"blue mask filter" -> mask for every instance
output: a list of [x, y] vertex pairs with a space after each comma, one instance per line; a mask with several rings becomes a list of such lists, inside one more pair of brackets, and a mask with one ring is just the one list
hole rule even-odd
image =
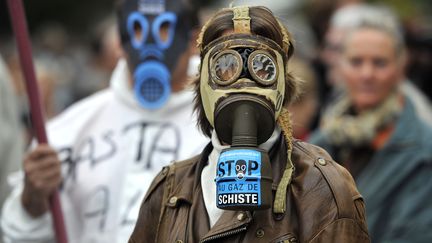
[[134, 73], [134, 92], [136, 97], [141, 105], [146, 108], [151, 109], [157, 109], [163, 106], [167, 101], [169, 97], [171, 89], [170, 80], [171, 79], [169, 71], [166, 66], [156, 61], [148, 61], [139, 65], [136, 69]]

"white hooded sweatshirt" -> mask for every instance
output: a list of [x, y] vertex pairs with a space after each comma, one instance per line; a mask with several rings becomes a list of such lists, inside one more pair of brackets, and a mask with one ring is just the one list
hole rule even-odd
[[[199, 153], [209, 141], [197, 130], [195, 118], [192, 114], [193, 106], [193, 91], [187, 90], [172, 94], [167, 104], [160, 110], [146, 110], [140, 107], [128, 85], [128, 72], [125, 60], [120, 60], [112, 76], [110, 87], [95, 94], [75, 104], [50, 122], [47, 127], [47, 131], [50, 145], [59, 151], [59, 156], [62, 161], [63, 183], [60, 194], [69, 243], [127, 242], [136, 222], [141, 202], [153, 178], [162, 168], [174, 160], [185, 159]], [[38, 218], [33, 218], [26, 212], [21, 203], [20, 198], [23, 186], [22, 173], [9, 181], [14, 185], [14, 190], [5, 203], [1, 218], [1, 225], [4, 232], [5, 242], [54, 242], [51, 216], [49, 212]]]

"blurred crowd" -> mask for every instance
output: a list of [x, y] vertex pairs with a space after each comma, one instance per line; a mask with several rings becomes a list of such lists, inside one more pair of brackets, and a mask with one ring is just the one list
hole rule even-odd
[[[109, 77], [122, 53], [114, 14], [107, 13], [107, 17], [93, 25], [87, 33], [83, 33], [87, 38], [79, 38], [68, 33], [67, 27], [55, 22], [38, 26], [31, 36], [34, 62], [45, 112], [48, 119], [53, 117], [74, 102], [108, 86]], [[305, 117], [299, 117], [296, 127], [299, 131], [297, 137], [306, 138], [308, 132], [316, 128], [318, 124], [320, 111], [337, 95], [337, 75], [334, 67], [337, 63], [343, 37], [343, 28], [349, 29], [351, 14], [356, 14], [354, 9], [338, 16], [332, 16], [337, 10], [348, 6], [372, 2], [359, 0], [319, 1], [311, 0], [307, 1], [291, 0], [289, 1], [272, 1], [266, 4], [284, 23], [294, 35], [296, 54], [292, 67], [293, 72], [297, 72], [305, 80], [303, 96], [299, 98], [293, 109], [306, 107]], [[384, 8], [399, 17], [404, 39], [408, 52], [406, 74], [410, 88], [421, 90], [426, 104], [432, 96], [432, 85], [428, 81], [432, 67], [431, 61], [432, 51], [432, 29], [427, 11], [432, 6], [426, 1], [415, 1], [408, 3], [404, 1], [372, 1], [373, 7]], [[23, 77], [13, 36], [0, 36], [0, 52], [11, 77], [11, 84], [17, 97], [21, 122], [27, 145], [29, 141], [27, 130], [30, 125]], [[216, 9], [229, 5], [229, 2], [214, 3], [210, 2], [201, 12], [202, 21]], [[260, 1], [236, 1], [236, 5], [244, 3], [255, 5], [260, 4]], [[190, 66], [190, 73], [194, 73], [196, 68]], [[196, 55], [190, 61], [196, 64]], [[370, 11], [367, 8], [359, 11]], [[424, 116], [432, 116], [428, 114], [420, 114]]]
[[[347, 90], [342, 61], [343, 43], [350, 31], [359, 25], [359, 19], [365, 18], [390, 19], [390, 25], [401, 34], [399, 48], [407, 47], [403, 65], [398, 66], [401, 71], [401, 92], [411, 100], [416, 113], [427, 126], [432, 125], [432, 107], [430, 101], [432, 97], [432, 28], [431, 2], [426, 1], [414, 1], [308, 0], [279, 0], [265, 1], [251, 0], [249, 1], [234, 1], [235, 5], [247, 4], [267, 6], [282, 20], [294, 36], [296, 53], [289, 66], [290, 71], [303, 79], [302, 93], [289, 108], [292, 114], [294, 137], [307, 141], [312, 137], [312, 141], [324, 146], [315, 136], [327, 120], [325, 114], [347, 95]], [[107, 17], [92, 26], [85, 40], [70, 35], [66, 26], [54, 22], [38, 27], [31, 35], [34, 62], [41, 95], [43, 108], [47, 119], [53, 118], [73, 103], [109, 86], [110, 76], [123, 54], [122, 48], [114, 14], [107, 13]], [[15, 43], [13, 36], [0, 36], [0, 109], [0, 206], [7, 194], [7, 174], [18, 169], [21, 165], [13, 162], [21, 162], [24, 153], [32, 140], [31, 124], [29, 120], [29, 112], [22, 73]], [[200, 10], [201, 24], [217, 9], [229, 5], [231, 1], [213, 1]], [[335, 160], [349, 160], [353, 155], [345, 155], [353, 151], [337, 146], [339, 150], [334, 154]], [[197, 73], [197, 55], [193, 55], [189, 60], [188, 75], [193, 78]], [[354, 168], [351, 172], [356, 180], [362, 168]], [[363, 159], [371, 161], [371, 155]]]
[[[51, 23], [39, 27], [31, 37], [33, 59], [41, 96], [46, 118], [50, 119], [73, 103], [91, 94], [108, 86], [110, 75], [122, 53], [114, 16], [109, 16], [100, 22], [96, 23], [92, 29], [90, 41], [86, 43], [78, 38], [72, 38], [65, 27], [57, 23]], [[26, 144], [30, 141], [29, 131], [30, 127], [27, 100], [23, 75], [17, 50], [13, 36], [9, 36], [2, 41], [0, 50], [11, 77], [11, 84], [17, 97], [20, 114], [20, 120], [23, 128]]]

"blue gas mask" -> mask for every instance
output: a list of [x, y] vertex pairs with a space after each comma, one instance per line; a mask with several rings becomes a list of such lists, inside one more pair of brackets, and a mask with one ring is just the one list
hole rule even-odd
[[134, 93], [136, 98], [141, 106], [147, 109], [157, 109], [162, 107], [168, 100], [171, 93], [171, 83], [176, 81], [172, 78], [172, 73], [177, 65], [179, 58], [187, 49], [192, 29], [197, 25], [196, 11], [182, 2], [174, 0], [169, 1], [157, 0], [125, 0], [120, 6], [118, 14], [119, 25], [121, 37], [122, 45], [125, 51], [128, 55], [128, 62], [134, 81]]

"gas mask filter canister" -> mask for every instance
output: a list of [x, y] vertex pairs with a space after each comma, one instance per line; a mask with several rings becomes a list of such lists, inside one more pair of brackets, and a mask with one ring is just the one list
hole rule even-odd
[[225, 124], [232, 124], [232, 132], [231, 147], [226, 149], [222, 150], [218, 160], [216, 181], [217, 191], [217, 207], [222, 209], [235, 210], [248, 210], [265, 209], [271, 207], [271, 187], [272, 181], [271, 168], [267, 152], [257, 147], [258, 138], [267, 140], [269, 136], [258, 130], [258, 125], [267, 126], [268, 130], [274, 127], [273, 112], [255, 101], [245, 100], [229, 103], [217, 114], [216, 122], [220, 116], [228, 120]]

